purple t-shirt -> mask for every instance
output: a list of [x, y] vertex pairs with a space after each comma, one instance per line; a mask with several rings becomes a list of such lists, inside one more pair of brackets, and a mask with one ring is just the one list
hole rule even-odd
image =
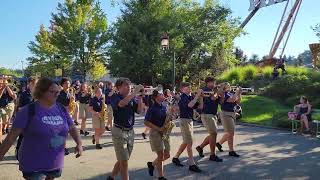
[[73, 122], [69, 114], [68, 114], [61, 108], [65, 108], [56, 104], [49, 109], [43, 108], [37, 101], [35, 104], [35, 113], [33, 117], [29, 120], [29, 124], [27, 126], [28, 120], [28, 106], [23, 107], [16, 115], [15, 119], [13, 122], [13, 128], [22, 128], [24, 137], [20, 148], [19, 149], [19, 169], [24, 172], [41, 171], [46, 171], [51, 170], [62, 169], [64, 164], [64, 152], [65, 144], [69, 129], [73, 124]]

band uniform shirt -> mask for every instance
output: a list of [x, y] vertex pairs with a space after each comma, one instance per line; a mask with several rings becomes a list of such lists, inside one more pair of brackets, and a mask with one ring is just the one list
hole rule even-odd
[[63, 90], [61, 90], [59, 95], [57, 99], [57, 103], [58, 102], [67, 107], [68, 105], [69, 107], [70, 99], [71, 97], [69, 96], [71, 96], [70, 93], [68, 93]]
[[188, 107], [188, 104], [195, 98], [192, 96], [190, 96], [184, 93], [182, 93], [180, 97], [180, 100], [178, 104], [179, 106], [180, 114], [180, 118], [191, 119], [193, 118], [193, 109], [197, 109], [197, 108], [199, 105], [198, 101], [196, 104], [195, 102], [195, 104], [192, 108]]
[[0, 98], [0, 108], [5, 108], [9, 103], [13, 101], [13, 98], [11, 97], [6, 89], [4, 89], [2, 96]]
[[111, 105], [111, 97], [109, 97], [109, 93], [112, 92], [112, 89], [106, 88], [105, 93], [105, 102], [107, 105]]
[[19, 159], [19, 169], [24, 172], [42, 171], [47, 170], [62, 169], [64, 162], [64, 150], [67, 136], [70, 129], [73, 125], [73, 121], [67, 112], [63, 110], [63, 106], [56, 104], [49, 108], [42, 107], [38, 102], [35, 102], [35, 112], [34, 116], [29, 119], [28, 110], [29, 106], [28, 105], [21, 108], [17, 113], [15, 118], [13, 122], [13, 128], [18, 128], [23, 129], [22, 133], [24, 137], [18, 153]]
[[135, 114], [133, 113], [137, 112], [138, 106], [138, 104], [134, 99], [130, 100], [128, 104], [127, 105], [123, 107], [119, 107], [118, 105], [120, 101], [124, 99], [124, 98], [122, 95], [118, 94], [113, 94], [115, 95], [111, 96], [111, 105], [113, 110], [114, 122], [115, 125], [125, 128], [132, 128], [135, 122]]
[[163, 126], [165, 122], [167, 109], [165, 108], [167, 107], [162, 104], [160, 104], [156, 102], [148, 108], [145, 118], [145, 121], [149, 121], [150, 122], [158, 127], [163, 127]]
[[152, 95], [145, 95], [142, 100], [145, 105], [145, 106], [150, 107], [153, 103], [151, 96]]
[[103, 101], [103, 97], [99, 97], [99, 98], [95, 96], [92, 98], [91, 99], [89, 105], [90, 106], [92, 107], [95, 112], [101, 112], [102, 108]]
[[234, 108], [237, 104], [234, 102], [227, 102], [228, 99], [234, 95], [234, 93], [228, 92], [226, 92], [224, 96], [224, 101], [221, 107], [221, 110], [229, 112], [234, 112]]
[[22, 92], [19, 96], [19, 102], [18, 107], [22, 107], [33, 102], [33, 97], [32, 97], [30, 89], [26, 89], [26, 90]]
[[[221, 98], [219, 96], [216, 100], [212, 100], [210, 95], [210, 97], [204, 97], [203, 100], [203, 108], [202, 113], [205, 114], [210, 114], [217, 115], [218, 106]], [[212, 92], [213, 90], [207, 87], [202, 88], [203, 92]]]
[[85, 94], [85, 93], [80, 92], [76, 94], [78, 95], [76, 96], [78, 101], [83, 104], [89, 104], [91, 97], [92, 96], [88, 93]]

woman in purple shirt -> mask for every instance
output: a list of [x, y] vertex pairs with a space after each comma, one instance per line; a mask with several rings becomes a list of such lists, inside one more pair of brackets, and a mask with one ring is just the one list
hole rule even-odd
[[[81, 156], [83, 150], [81, 141], [78, 133], [69, 114], [67, 112], [63, 105], [55, 102], [59, 94], [59, 87], [55, 82], [48, 78], [42, 78], [36, 84], [33, 96], [37, 101], [20, 109], [16, 115], [16, 119], [13, 122], [13, 128], [0, 148], [0, 162], [21, 132], [24, 136], [19, 152], [19, 168], [22, 172], [25, 179], [44, 179], [49, 180], [60, 177], [64, 163], [64, 150], [67, 136], [69, 132], [76, 143], [75, 153], [77, 153], [77, 157]], [[31, 107], [34, 110], [31, 116], [30, 111]]]

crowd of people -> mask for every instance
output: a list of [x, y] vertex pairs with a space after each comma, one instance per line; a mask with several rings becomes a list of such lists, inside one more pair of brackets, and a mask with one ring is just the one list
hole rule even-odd
[[[156, 169], [161, 180], [166, 179], [163, 167], [163, 162], [171, 157], [170, 152], [170, 129], [167, 124], [173, 119], [177, 119], [181, 132], [182, 142], [177, 152], [172, 157], [172, 163], [180, 168], [185, 165], [178, 160], [180, 156], [186, 149], [188, 156], [188, 169], [193, 172], [202, 172], [195, 161], [193, 151], [193, 114], [195, 110], [201, 113], [201, 120], [208, 133], [204, 140], [195, 149], [199, 156], [204, 157], [204, 149], [208, 144], [210, 148], [210, 161], [219, 162], [224, 161], [216, 155], [216, 148], [223, 152], [222, 145], [227, 141], [229, 148], [229, 157], [239, 157], [234, 148], [235, 122], [236, 116], [235, 107], [241, 103], [241, 87], [232, 93], [230, 83], [224, 83], [217, 85], [214, 78], [208, 77], [205, 81], [206, 86], [195, 93], [192, 92], [190, 83], [184, 82], [180, 84], [179, 93], [173, 93], [169, 90], [155, 89], [149, 94], [145, 94], [144, 86], [140, 85], [131, 86], [130, 80], [125, 78], [118, 79], [115, 84], [109, 82], [92, 85], [86, 82], [81, 83], [77, 80], [72, 86], [69, 78], [62, 78], [59, 84], [48, 78], [42, 78], [37, 81], [33, 78], [29, 78], [26, 90], [17, 96], [6, 84], [4, 78], [0, 83], [0, 110], [6, 112], [1, 115], [1, 127], [7, 135], [3, 143], [0, 135], [0, 161], [18, 138], [17, 149], [17, 158], [19, 162], [19, 167], [25, 179], [53, 179], [61, 176], [64, 160], [64, 156], [70, 154], [66, 145], [66, 139], [70, 133], [76, 145], [76, 157], [80, 157], [83, 152], [81, 136], [87, 136], [91, 133], [87, 127], [87, 120], [91, 115], [93, 132], [92, 137], [92, 143], [96, 145], [97, 150], [102, 149], [101, 138], [106, 130], [111, 132], [113, 145], [117, 161], [107, 179], [112, 180], [118, 175], [123, 179], [129, 179], [128, 162], [134, 147], [134, 132], [135, 116], [144, 114], [146, 130], [142, 136], [149, 136], [151, 150], [155, 153], [157, 158], [145, 164], [151, 177]], [[217, 141], [218, 105], [222, 106], [220, 116], [225, 133], [221, 139]], [[9, 127], [11, 117], [14, 110], [14, 101], [17, 105], [15, 116], [12, 120], [12, 126], [10, 132]]]

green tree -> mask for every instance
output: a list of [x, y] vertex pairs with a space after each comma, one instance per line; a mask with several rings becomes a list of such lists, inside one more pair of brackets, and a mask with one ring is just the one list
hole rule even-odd
[[45, 74], [51, 75], [53, 73], [52, 68], [62, 68], [65, 75], [70, 75], [72, 71], [81, 71], [84, 78], [89, 71], [93, 68], [95, 63], [98, 62], [105, 63], [106, 59], [105, 59], [107, 50], [106, 47], [109, 37], [107, 29], [107, 19], [100, 6], [99, 2], [95, 0], [67, 0], [63, 3], [58, 3], [57, 12], [52, 14], [51, 26], [49, 30], [46, 30], [42, 25], [36, 38], [36, 42], [31, 42], [29, 48], [34, 56], [28, 58], [30, 64], [36, 66], [33, 71], [37, 71], [40, 69]]
[[[206, 0], [203, 6], [190, 0], [176, 1], [161, 0], [157, 1], [139, 0], [131, 0], [123, 3], [124, 7], [122, 15], [113, 26], [112, 31], [112, 44], [110, 47], [110, 70], [112, 75], [128, 77], [135, 82], [140, 83], [155, 84], [160, 83], [169, 84], [172, 82], [173, 66], [173, 52], [175, 52], [176, 58], [176, 84], [183, 80], [194, 81], [195, 77], [199, 77], [203, 74], [213, 74], [216, 64], [220, 64], [231, 65], [237, 61], [232, 51], [234, 37], [238, 36], [240, 32], [237, 28], [238, 23], [237, 19], [230, 17], [231, 11], [214, 1]], [[168, 33], [170, 37], [170, 49], [165, 52], [162, 51], [160, 45], [160, 38], [164, 33]], [[219, 50], [222, 54], [217, 53]]]
[[22, 77], [23, 75], [23, 71], [19, 70], [15, 70], [2, 67], [0, 67], [0, 74], [3, 75], [8, 75], [18, 77]]
[[319, 39], [320, 41], [320, 24], [318, 24], [314, 27], [313, 28], [314, 32], [315, 32]]
[[90, 70], [89, 72], [91, 79], [96, 81], [97, 80], [104, 76], [107, 73], [106, 68], [104, 64], [100, 62], [96, 62]]

